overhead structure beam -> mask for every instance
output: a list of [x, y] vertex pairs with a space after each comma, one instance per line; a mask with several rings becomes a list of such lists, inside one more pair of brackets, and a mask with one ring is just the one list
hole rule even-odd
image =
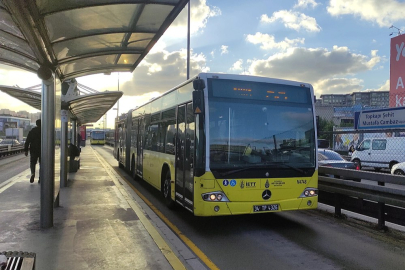
[[0, 15], [3, 20], [0, 24], [0, 38], [11, 41], [0, 45], [0, 62], [5, 63], [31, 71], [35, 71], [41, 66], [45, 66], [55, 72], [55, 77], [62, 81], [92, 74], [114, 72], [132, 72], [139, 64], [181, 11], [189, 0], [170, 0], [148, 1], [131, 0], [71, 1], [56, 1], [40, 0], [36, 1], [18, 0], [0, 0]]

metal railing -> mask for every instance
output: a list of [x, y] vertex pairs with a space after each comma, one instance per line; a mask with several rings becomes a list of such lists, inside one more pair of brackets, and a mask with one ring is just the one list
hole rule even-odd
[[114, 142], [115, 144], [114, 140], [106, 139], [106, 145], [113, 146], [114, 146]]
[[20, 145], [0, 145], [0, 157], [8, 156], [11, 155], [21, 153], [24, 151], [24, 145], [22, 144]]
[[[405, 226], [405, 177], [381, 173], [351, 170], [319, 166], [319, 202], [335, 207], [335, 216], [342, 217], [341, 210], [343, 209], [378, 219], [378, 229], [386, 229], [385, 221], [400, 225]], [[338, 179], [343, 177], [346, 179], [362, 179], [362, 182]], [[399, 186], [385, 187], [386, 183], [397, 185]], [[365, 183], [365, 179], [376, 183]]]

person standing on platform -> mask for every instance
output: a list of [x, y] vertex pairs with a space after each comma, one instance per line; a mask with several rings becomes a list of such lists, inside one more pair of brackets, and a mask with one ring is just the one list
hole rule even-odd
[[80, 150], [81, 148], [81, 144], [82, 138], [80, 133], [81, 132], [77, 133], [77, 146]]
[[[28, 134], [25, 144], [24, 148], [25, 152], [25, 156], [28, 156], [28, 151], [30, 151], [30, 166], [31, 172], [30, 183], [33, 183], [35, 178], [35, 173], [36, 165], [38, 161], [41, 162], [41, 121], [39, 118], [36, 122], [37, 126], [32, 129]], [[38, 183], [40, 183], [40, 179], [39, 177]]]

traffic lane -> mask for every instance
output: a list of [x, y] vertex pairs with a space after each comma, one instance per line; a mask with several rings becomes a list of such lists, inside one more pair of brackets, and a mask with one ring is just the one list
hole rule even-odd
[[[20, 153], [15, 155], [10, 156], [0, 159], [0, 185], [4, 182], [29, 168], [30, 159], [28, 154], [27, 158], [24, 154]], [[27, 178], [27, 182], [29, 183], [29, 178]]]
[[[143, 181], [133, 181], [123, 170], [119, 170], [121, 174], [155, 206], [173, 224], [186, 236], [211, 260], [221, 269], [293, 269], [297, 268], [306, 269], [312, 269], [316, 267], [320, 269], [399, 269], [404, 268], [403, 252], [405, 248], [403, 234], [393, 236], [392, 232], [386, 233], [381, 233], [372, 229], [373, 225], [349, 222], [345, 220], [334, 219], [332, 215], [317, 210], [309, 211], [299, 211], [253, 215], [221, 217], [195, 217], [185, 209], [178, 207], [173, 211], [168, 209], [165, 205], [161, 193]], [[111, 150], [109, 155], [106, 151], [104, 155], [117, 170], [117, 161], [112, 157]]]
[[[389, 174], [391, 173], [389, 169], [381, 169], [381, 170], [377, 172], [374, 168], [370, 167], [366, 167], [361, 169], [368, 172], [382, 173], [385, 174]], [[402, 190], [405, 190], [405, 176], [402, 176], [404, 180], [404, 185], [402, 185], [387, 183], [386, 182], [385, 187]], [[378, 185], [378, 182], [365, 179], [363, 179], [362, 178], [361, 183], [372, 185]]]

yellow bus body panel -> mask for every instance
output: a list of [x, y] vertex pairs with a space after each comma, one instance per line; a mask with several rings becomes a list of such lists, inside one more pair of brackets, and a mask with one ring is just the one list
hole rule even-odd
[[105, 140], [100, 140], [90, 139], [90, 144], [93, 145], [105, 145]]
[[[258, 212], [253, 212], [254, 206], [278, 204], [280, 209], [274, 212], [293, 210], [316, 209], [318, 204], [318, 196], [300, 198], [305, 188], [318, 188], [318, 172], [316, 171], [312, 177], [271, 178], [253, 179], [215, 179], [212, 173], [208, 172], [201, 177], [195, 177], [194, 212], [195, 216], [209, 216], [232, 215], [259, 213], [267, 213], [270, 211]], [[229, 202], [211, 202], [202, 200], [202, 194], [216, 191], [223, 191], [229, 200]], [[266, 200], [262, 199], [262, 194], [265, 189], [272, 191], [270, 199]], [[236, 185], [232, 186], [229, 184], [231, 180], [236, 180]], [[214, 211], [214, 206], [219, 206], [219, 211]]]
[[174, 168], [175, 156], [173, 155], [147, 150], [143, 150], [143, 179], [150, 184], [159, 190], [161, 190], [161, 180], [162, 170], [165, 163], [170, 168], [171, 175], [171, 196], [174, 201], [175, 195], [175, 185], [174, 181], [175, 177], [175, 170]]

